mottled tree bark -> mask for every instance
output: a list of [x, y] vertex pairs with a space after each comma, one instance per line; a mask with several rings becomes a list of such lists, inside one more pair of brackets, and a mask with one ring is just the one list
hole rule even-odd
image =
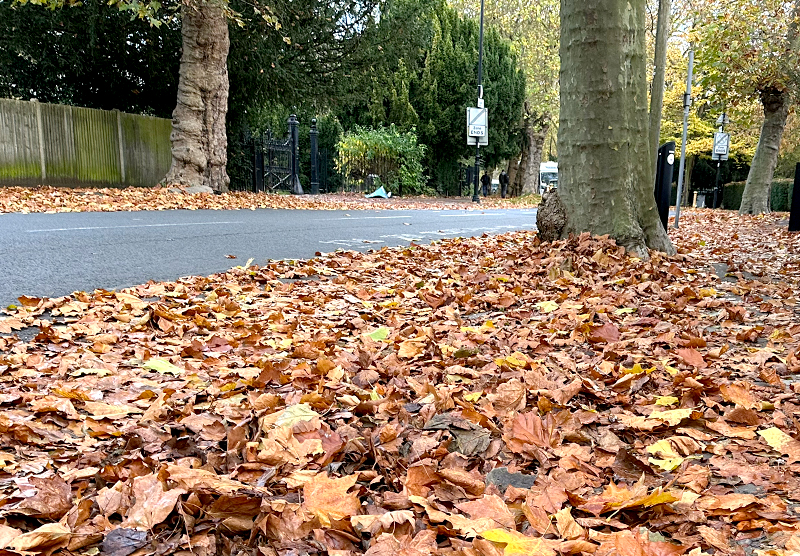
[[609, 234], [632, 255], [647, 258], [649, 248], [671, 253], [675, 251], [659, 219], [650, 178], [650, 151], [648, 139], [648, 113], [644, 34], [645, 0], [561, 0], [560, 79], [560, 117], [558, 141], [559, 163], [559, 194], [569, 218], [561, 236], [588, 231], [596, 235]]
[[515, 157], [509, 160], [507, 172], [509, 180], [508, 196], [513, 196], [513, 185], [515, 182], [519, 167], [519, 157]]
[[529, 164], [529, 159], [530, 151], [526, 147], [523, 151], [512, 182], [511, 177], [509, 188], [511, 197], [516, 197], [521, 195], [523, 190], [525, 177], [527, 173], [527, 169]]
[[182, 26], [182, 51], [176, 107], [174, 111], [171, 136], [172, 150], [172, 165], [164, 180], [167, 185], [207, 186], [215, 191], [224, 192], [228, 190], [229, 178], [226, 171], [227, 155], [226, 118], [229, 87], [227, 65], [229, 38], [227, 21], [221, 2], [213, 0], [199, 0], [181, 6]]
[[770, 212], [770, 189], [778, 157], [781, 140], [788, 115], [790, 104], [790, 97], [788, 92], [770, 88], [762, 91], [760, 95], [765, 117], [763, 122], [757, 147], [748, 175], [743, 194], [739, 214], [757, 214]]
[[526, 160], [527, 164], [525, 168], [522, 184], [522, 194], [533, 194], [539, 192], [540, 174], [540, 165], [542, 161], [543, 147], [549, 128], [548, 117], [545, 115], [540, 115], [532, 114], [525, 106], [526, 113], [524, 130], [526, 134], [527, 150], [528, 155]]

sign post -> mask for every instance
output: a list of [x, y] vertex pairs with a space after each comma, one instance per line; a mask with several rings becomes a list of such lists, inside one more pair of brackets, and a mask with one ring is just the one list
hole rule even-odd
[[717, 160], [717, 169], [712, 208], [717, 208], [718, 204], [718, 194], [722, 195], [720, 188], [720, 169], [721, 161], [728, 160], [730, 141], [730, 134], [724, 132], [724, 125], [730, 121], [725, 112], [717, 119], [717, 125], [720, 126], [719, 131], [714, 134], [713, 148], [712, 155], [712, 160]]
[[[476, 136], [475, 143], [470, 143], [469, 124], [470, 126], [469, 110], [484, 110], [485, 115], [482, 80], [483, 74], [482, 62], [483, 54], [484, 9], [484, 0], [481, 0], [480, 13], [479, 42], [478, 70], [477, 81], [477, 109], [468, 108], [468, 144], [475, 144], [476, 148], [475, 164], [474, 187], [472, 201], [477, 203], [481, 202], [478, 192], [480, 161], [480, 148], [481, 144], [488, 144], [488, 127], [484, 119], [484, 136]], [[481, 143], [481, 137], [487, 142]], [[480, 130], [476, 126], [476, 131]]]

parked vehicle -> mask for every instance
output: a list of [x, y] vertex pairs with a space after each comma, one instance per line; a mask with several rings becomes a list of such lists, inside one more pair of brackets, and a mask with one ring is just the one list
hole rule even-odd
[[558, 166], [557, 162], [542, 162], [540, 165], [540, 176], [539, 193], [541, 194], [552, 189], [556, 189], [558, 185]]

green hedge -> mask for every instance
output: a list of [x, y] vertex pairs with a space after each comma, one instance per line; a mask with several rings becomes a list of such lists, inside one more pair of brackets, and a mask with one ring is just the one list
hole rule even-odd
[[[778, 179], [773, 181], [771, 185], [770, 202], [771, 211], [781, 212], [790, 210], [793, 186], [793, 181], [785, 179]], [[740, 208], [745, 182], [734, 182], [725, 184], [723, 192], [723, 208], [731, 210], [737, 210]]]

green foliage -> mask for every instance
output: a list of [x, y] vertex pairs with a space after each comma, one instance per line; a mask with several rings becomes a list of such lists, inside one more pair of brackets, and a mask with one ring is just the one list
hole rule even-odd
[[[477, 84], [475, 78], [477, 65], [479, 25], [475, 20], [462, 17], [452, 8], [440, 5], [433, 19], [433, 35], [419, 79], [412, 89], [411, 100], [419, 117], [419, 139], [430, 148], [425, 164], [430, 170], [434, 188], [441, 189], [452, 187], [460, 159], [472, 156], [475, 148], [466, 146], [466, 108], [475, 104]], [[490, 168], [520, 152], [520, 126], [525, 90], [525, 82], [517, 57], [508, 41], [504, 40], [496, 30], [489, 28], [484, 33], [484, 98], [489, 117], [489, 146], [481, 150], [484, 166]]]
[[172, 22], [156, 28], [98, 0], [84, 0], [82, 7], [48, 10], [38, 5], [13, 3], [6, 0], [0, 0], [0, 97], [27, 99], [35, 97], [41, 101], [170, 117], [175, 106], [181, 39], [179, 24]]
[[422, 162], [426, 146], [418, 143], [416, 133], [399, 131], [393, 124], [388, 127], [368, 128], [357, 127], [353, 132], [344, 133], [337, 146], [338, 153], [336, 160], [337, 168], [347, 179], [364, 183], [369, 175], [381, 175], [381, 185], [395, 194], [422, 194], [429, 193], [425, 186], [426, 182]]
[[[440, 0], [435, 0], [435, 5], [424, 20], [410, 20], [409, 26], [414, 29], [413, 36], [426, 38], [415, 53], [411, 48], [405, 56], [384, 66], [374, 68], [369, 82], [370, 100], [343, 111], [342, 118], [345, 127], [394, 125], [406, 131], [416, 126], [420, 142], [428, 146], [424, 166], [430, 177], [430, 186], [440, 191], [454, 191], [458, 185], [460, 161], [472, 159], [475, 149], [466, 145], [466, 108], [476, 104], [479, 24], [475, 19], [464, 16]], [[486, 28], [484, 38], [483, 78], [485, 104], [489, 114], [489, 146], [480, 150], [485, 166], [490, 167], [519, 154], [521, 145], [520, 128], [525, 91], [525, 81], [517, 54], [509, 41], [505, 40], [496, 29]]]
[[702, 0], [696, 4], [696, 19], [691, 38], [696, 45], [696, 61], [700, 72], [698, 76], [702, 86], [714, 90], [719, 101], [729, 106], [752, 99], [758, 92], [770, 89], [795, 91], [798, 87], [796, 69], [798, 62], [796, 9], [795, 3], [782, 0], [733, 0], [723, 3], [707, 0]]
[[[772, 211], [782, 212], [790, 210], [791, 202], [793, 191], [793, 180], [782, 179], [778, 179], [771, 182], [770, 195], [770, 206]], [[723, 191], [723, 208], [731, 210], [738, 210], [740, 207], [745, 186], [744, 181], [730, 183], [725, 185]]]

